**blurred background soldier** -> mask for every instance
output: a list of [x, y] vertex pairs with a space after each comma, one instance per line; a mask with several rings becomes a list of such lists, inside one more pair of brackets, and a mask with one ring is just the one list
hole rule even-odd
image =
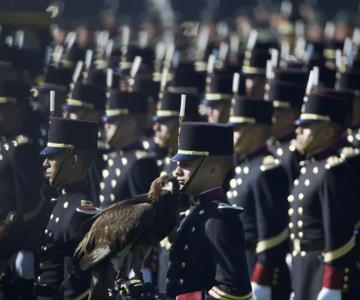
[[230, 203], [244, 208], [244, 213], [240, 216], [244, 226], [247, 262], [251, 278], [254, 296], [260, 299], [289, 299], [291, 290], [288, 270], [285, 260], [285, 256], [288, 250], [288, 218], [287, 214], [288, 206], [286, 199], [288, 188], [286, 173], [279, 160], [275, 158], [267, 148], [266, 141], [270, 137], [273, 111], [272, 103], [260, 99], [241, 97], [235, 100], [233, 112], [229, 121], [235, 126], [234, 143], [236, 158], [235, 176], [230, 182], [231, 189], [226, 193]]
[[[310, 94], [298, 121], [296, 144], [298, 149], [307, 154], [307, 159], [301, 163], [300, 177], [295, 180], [293, 189], [288, 198], [290, 206], [289, 212], [290, 220], [291, 238], [293, 246], [293, 259], [292, 276], [295, 299], [355, 299], [359, 297], [358, 286], [358, 271], [355, 266], [358, 256], [355, 245], [354, 227], [359, 215], [359, 201], [352, 192], [354, 188], [354, 178], [345, 160], [338, 156], [338, 143], [349, 116], [343, 99], [332, 96], [313, 93]], [[318, 260], [320, 254], [322, 259]]]
[[[40, 197], [40, 178], [41, 170], [37, 144], [32, 137], [35, 129], [32, 122], [32, 112], [30, 106], [30, 87], [22, 81], [16, 80], [0, 80], [0, 199], [0, 234], [1, 286], [7, 299], [18, 299], [22, 293], [31, 294], [28, 284], [34, 277], [34, 260], [33, 253], [36, 247], [36, 238], [39, 232], [42, 207], [43, 203]], [[8, 269], [4, 275], [6, 268]]]

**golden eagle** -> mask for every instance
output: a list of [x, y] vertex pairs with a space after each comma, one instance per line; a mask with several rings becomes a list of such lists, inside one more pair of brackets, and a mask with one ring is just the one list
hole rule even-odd
[[135, 274], [141, 276], [141, 267], [149, 251], [170, 233], [176, 224], [179, 193], [179, 185], [175, 177], [165, 175], [155, 179], [151, 185], [149, 192], [130, 199], [115, 203], [94, 217], [95, 220], [75, 251], [75, 256], [79, 262], [80, 269], [84, 271], [91, 269], [92, 276], [89, 299], [106, 299], [108, 289], [113, 287], [116, 275], [122, 271], [126, 277], [128, 271], [132, 268]]

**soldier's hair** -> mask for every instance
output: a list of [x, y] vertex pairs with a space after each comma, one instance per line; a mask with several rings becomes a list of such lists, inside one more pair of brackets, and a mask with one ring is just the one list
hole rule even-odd
[[74, 149], [74, 154], [77, 155], [80, 160], [81, 160], [83, 168], [84, 171], [88, 171], [87, 170], [94, 159], [95, 159], [96, 153], [95, 151], [87, 150], [82, 150], [76, 149], [75, 151]]
[[232, 155], [224, 156], [226, 155], [221, 156], [220, 155], [216, 156], [209, 156], [207, 159], [207, 163], [218, 163], [222, 168], [224, 175], [226, 175], [233, 167], [234, 160]]
[[148, 117], [144, 114], [133, 114], [125, 116], [126, 120], [131, 119], [135, 121], [138, 133], [141, 134], [145, 131], [147, 123], [146, 117]]

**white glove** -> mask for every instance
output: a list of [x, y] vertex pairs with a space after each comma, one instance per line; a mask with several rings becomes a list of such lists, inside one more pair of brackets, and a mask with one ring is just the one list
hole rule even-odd
[[34, 257], [33, 252], [29, 251], [22, 250], [17, 253], [15, 260], [15, 270], [18, 276], [25, 279], [30, 279], [34, 278]]
[[253, 295], [253, 300], [271, 300], [271, 287], [258, 284], [255, 282], [251, 282]]
[[318, 295], [317, 300], [341, 300], [342, 298], [341, 291], [339, 290], [331, 289], [324, 287], [323, 287]]

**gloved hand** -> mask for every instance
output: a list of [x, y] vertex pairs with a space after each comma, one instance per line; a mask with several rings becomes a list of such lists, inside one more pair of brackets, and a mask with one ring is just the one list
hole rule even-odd
[[134, 299], [147, 300], [151, 300], [159, 298], [158, 292], [154, 286], [150, 283], [145, 283], [141, 280], [137, 278], [133, 278], [128, 280], [123, 280], [119, 279], [116, 283], [117, 287], [114, 289], [109, 291], [112, 297], [118, 295], [121, 297], [118, 299], [123, 299], [130, 300]]
[[341, 292], [340, 290], [325, 288], [327, 287], [323, 287], [318, 295], [317, 300], [341, 300], [342, 298]]
[[253, 295], [253, 300], [271, 300], [271, 288], [272, 287], [268, 286], [261, 285], [255, 282], [251, 282]]

